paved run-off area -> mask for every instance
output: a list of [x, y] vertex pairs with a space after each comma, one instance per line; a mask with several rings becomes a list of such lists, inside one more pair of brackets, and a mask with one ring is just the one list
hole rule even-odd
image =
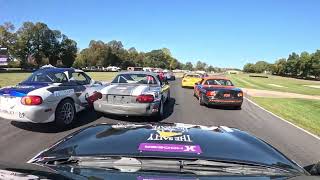
[[[162, 122], [175, 122], [208, 125], [223, 125], [237, 128], [247, 131], [268, 142], [292, 159], [303, 166], [315, 163], [320, 159], [320, 141], [306, 133], [268, 113], [249, 102], [245, 101], [241, 110], [233, 110], [221, 108], [210, 108], [199, 106], [198, 102], [193, 96], [192, 89], [181, 89], [179, 79], [171, 83], [171, 96], [172, 98], [166, 107], [166, 117]], [[135, 118], [115, 117], [107, 116], [103, 117], [99, 116], [93, 111], [84, 111], [79, 114], [77, 121], [72, 128], [65, 130], [61, 130], [54, 127], [53, 124], [31, 124], [12, 122], [0, 119], [0, 161], [25, 162], [42, 150], [46, 148], [61, 138], [78, 129], [93, 124], [100, 123], [137, 122], [150, 121], [150, 118]]]

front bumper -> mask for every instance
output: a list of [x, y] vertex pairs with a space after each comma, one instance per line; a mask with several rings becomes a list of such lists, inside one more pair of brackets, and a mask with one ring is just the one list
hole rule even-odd
[[104, 100], [101, 100], [101, 99], [94, 102], [94, 108], [96, 111], [105, 113], [110, 114], [122, 115], [135, 116], [150, 116], [154, 115], [158, 113], [159, 106], [160, 104], [159, 102], [147, 103], [138, 103], [118, 104], [111, 104]]
[[23, 122], [41, 123], [45, 123], [54, 121], [55, 118], [54, 114], [55, 110], [56, 109], [48, 106], [49, 105], [44, 104], [37, 106], [26, 106], [21, 104], [18, 105], [13, 106], [15, 107], [7, 107], [1, 106], [0, 109], [0, 118], [16, 121]]

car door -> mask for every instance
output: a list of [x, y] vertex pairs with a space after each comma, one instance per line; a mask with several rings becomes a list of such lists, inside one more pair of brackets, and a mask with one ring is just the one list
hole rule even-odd
[[73, 72], [72, 71], [70, 80], [75, 82], [77, 86], [76, 85], [75, 91], [78, 98], [82, 106], [88, 104], [88, 97], [92, 95], [95, 91], [99, 91], [97, 85], [93, 84], [93, 82], [90, 77], [83, 72]]
[[161, 89], [161, 93], [162, 95], [164, 100], [166, 101], [168, 99], [168, 95], [170, 87], [168, 83], [160, 80], [160, 76], [158, 75], [157, 74], [158, 81], [159, 79]]

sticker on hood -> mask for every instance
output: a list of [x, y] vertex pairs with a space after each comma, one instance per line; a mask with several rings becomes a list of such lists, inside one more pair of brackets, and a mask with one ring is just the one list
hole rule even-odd
[[149, 152], [165, 152], [184, 153], [190, 153], [201, 154], [202, 152], [202, 151], [199, 145], [193, 145], [175, 144], [169, 144], [151, 143], [141, 143], [139, 146], [138, 150], [142, 152], [144, 151]]

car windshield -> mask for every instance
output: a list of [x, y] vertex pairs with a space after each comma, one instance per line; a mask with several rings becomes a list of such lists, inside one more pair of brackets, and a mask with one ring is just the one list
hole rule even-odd
[[209, 79], [205, 81], [204, 84], [205, 85], [216, 85], [229, 86], [233, 86], [232, 82], [230, 80], [220, 79]]
[[66, 82], [68, 81], [66, 75], [62, 72], [57, 72], [41, 71], [37, 71], [39, 72], [35, 72], [28, 78], [23, 82], [37, 82], [54, 83], [61, 83]]
[[132, 73], [134, 74], [120, 74], [115, 77], [112, 82], [112, 83], [116, 83], [133, 84], [157, 84], [157, 82], [155, 78], [151, 75], [143, 74], [138, 74]]

